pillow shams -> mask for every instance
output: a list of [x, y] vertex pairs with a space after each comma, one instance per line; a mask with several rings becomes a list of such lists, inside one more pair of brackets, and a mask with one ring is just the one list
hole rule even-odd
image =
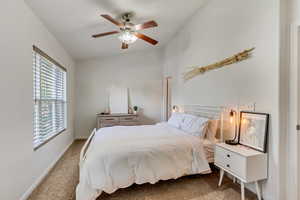
[[185, 114], [183, 122], [181, 126], [181, 129], [186, 132], [192, 135], [197, 136], [204, 137], [204, 133], [203, 128], [208, 120], [208, 119], [195, 116], [187, 114]]
[[170, 118], [167, 123], [172, 126], [177, 128], [181, 128], [181, 125], [183, 121], [184, 114], [180, 113], [172, 113], [171, 117]]

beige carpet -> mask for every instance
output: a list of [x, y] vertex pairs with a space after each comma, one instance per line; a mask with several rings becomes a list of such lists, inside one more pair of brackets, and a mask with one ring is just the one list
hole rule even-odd
[[[240, 200], [240, 188], [238, 184], [233, 184], [229, 179], [225, 178], [221, 187], [217, 187], [218, 179], [218, 175], [216, 172], [208, 175], [200, 175], [185, 177], [176, 180], [162, 181], [154, 185], [149, 184], [139, 185], [134, 185], [125, 189], [121, 189], [111, 195], [103, 194], [96, 200]], [[56, 165], [50, 173], [36, 189], [29, 198], [28, 200], [75, 200], [75, 188], [78, 182], [78, 167], [79, 153], [84, 141], [76, 141], [65, 154], [61, 160]], [[246, 191], [247, 200], [254, 200], [257, 198], [252, 192]]]

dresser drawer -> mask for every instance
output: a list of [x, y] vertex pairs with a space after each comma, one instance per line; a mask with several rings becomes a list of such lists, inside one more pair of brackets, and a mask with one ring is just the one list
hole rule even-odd
[[99, 127], [99, 128], [110, 127], [117, 126], [120, 124], [118, 123], [112, 123], [114, 122], [110, 123], [108, 122], [106, 123], [101, 123]]
[[119, 117], [112, 117], [106, 116], [108, 117], [100, 117], [100, 122], [103, 123], [101, 122], [106, 123], [108, 122], [109, 123], [118, 123], [119, 121]]
[[246, 158], [234, 152], [228, 150], [218, 146], [216, 147], [215, 158], [215, 163], [219, 166], [223, 168], [225, 170], [231, 172], [236, 175], [245, 180], [246, 178]]
[[140, 125], [137, 115], [125, 114], [115, 114], [111, 115], [97, 115], [97, 126], [98, 130], [100, 128], [116, 126], [135, 126]]
[[120, 117], [120, 121], [123, 122], [137, 121], [137, 117], [135, 116], [123, 116], [125, 117]]
[[121, 121], [120, 124], [120, 126], [138, 126], [139, 124], [139, 122], [135, 121], [131, 121], [125, 122], [127, 121]]

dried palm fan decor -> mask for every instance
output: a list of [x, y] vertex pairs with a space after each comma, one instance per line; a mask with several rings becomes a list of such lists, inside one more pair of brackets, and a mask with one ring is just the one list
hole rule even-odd
[[191, 79], [198, 75], [204, 74], [206, 72], [220, 68], [226, 66], [236, 63], [240, 62], [249, 58], [250, 58], [252, 51], [256, 48], [250, 48], [252, 49], [247, 49], [242, 52], [236, 54], [231, 57], [225, 59], [219, 62], [214, 63], [207, 66], [201, 67], [193, 67], [194, 69], [184, 74], [184, 80], [186, 81]]

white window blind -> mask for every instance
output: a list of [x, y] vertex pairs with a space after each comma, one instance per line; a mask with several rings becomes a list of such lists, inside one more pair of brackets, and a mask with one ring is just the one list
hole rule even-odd
[[60, 65], [46, 54], [36, 47], [34, 45], [33, 50], [33, 84], [34, 118], [33, 125], [34, 129], [33, 136], [33, 145], [35, 149], [39, 147], [53, 138], [57, 135], [65, 130], [67, 126], [66, 121], [66, 109], [67, 105], [66, 96], [66, 70]]

